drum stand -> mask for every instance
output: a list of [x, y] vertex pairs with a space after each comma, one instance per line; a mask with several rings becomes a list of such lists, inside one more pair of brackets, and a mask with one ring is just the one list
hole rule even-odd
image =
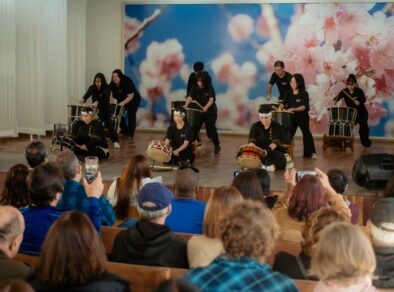
[[324, 135], [323, 138], [323, 151], [325, 151], [330, 147], [339, 147], [341, 151], [346, 151], [346, 148], [350, 148], [350, 149], [353, 154], [354, 145], [354, 141], [353, 137], [341, 136], [332, 136]]

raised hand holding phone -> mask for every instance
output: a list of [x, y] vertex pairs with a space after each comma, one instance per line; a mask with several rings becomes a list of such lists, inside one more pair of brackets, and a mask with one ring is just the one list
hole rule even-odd
[[101, 172], [98, 172], [97, 175], [93, 181], [89, 183], [85, 177], [83, 180], [83, 185], [84, 185], [87, 196], [90, 197], [100, 198], [100, 197], [102, 194], [104, 189], [104, 185], [102, 179]]
[[85, 176], [88, 182], [89, 183], [93, 182], [96, 178], [98, 173], [99, 165], [99, 161], [98, 157], [94, 156], [89, 156], [85, 157]]

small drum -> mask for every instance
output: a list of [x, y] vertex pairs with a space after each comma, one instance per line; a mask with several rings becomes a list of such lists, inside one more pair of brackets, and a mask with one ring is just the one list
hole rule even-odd
[[125, 110], [124, 106], [120, 106], [119, 104], [112, 103], [110, 104], [110, 108], [111, 120], [112, 120], [115, 131], [117, 131], [119, 127], [121, 119], [122, 116]]
[[66, 136], [54, 136], [52, 139], [52, 143], [51, 150], [54, 151], [61, 151], [62, 146], [64, 151], [66, 149], [73, 151], [75, 150], [76, 144], [74, 140], [70, 137]]
[[292, 139], [291, 134], [291, 130], [293, 122], [294, 113], [285, 111], [272, 111], [272, 119], [281, 125], [283, 129], [284, 135], [282, 142], [285, 144], [290, 144]]
[[262, 159], [265, 155], [266, 157], [266, 152], [262, 149], [256, 146], [250, 145], [242, 145], [240, 147], [236, 158], [239, 165], [244, 168], [252, 169], [256, 169], [261, 168], [262, 164], [261, 158]]
[[150, 142], [146, 151], [147, 155], [153, 160], [159, 162], [166, 162], [170, 161], [172, 154], [172, 147], [167, 145], [162, 141], [158, 140], [154, 140]]
[[352, 137], [352, 130], [356, 120], [357, 116], [357, 110], [352, 108], [346, 107], [332, 107], [328, 109], [330, 117], [329, 124], [329, 136], [335, 136]]
[[190, 108], [186, 108], [186, 118], [192, 128], [198, 128], [200, 127], [203, 120], [203, 111], [196, 109]]

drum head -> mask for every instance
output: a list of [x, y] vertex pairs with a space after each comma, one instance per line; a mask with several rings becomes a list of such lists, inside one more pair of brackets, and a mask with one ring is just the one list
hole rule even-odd
[[244, 154], [238, 157], [237, 160], [238, 163], [241, 167], [249, 169], [257, 169], [261, 168], [262, 164], [261, 160], [254, 156]]

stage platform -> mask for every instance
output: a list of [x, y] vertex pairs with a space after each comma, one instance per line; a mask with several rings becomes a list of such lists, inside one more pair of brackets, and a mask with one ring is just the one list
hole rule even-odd
[[[368, 196], [375, 195], [374, 191], [367, 190], [356, 185], [351, 178], [351, 173], [354, 162], [361, 154], [372, 153], [393, 153], [394, 142], [389, 142], [375, 141], [372, 146], [372, 150], [366, 152], [357, 139], [355, 142], [354, 152], [342, 152], [338, 149], [330, 148], [324, 153], [322, 149], [322, 139], [315, 137], [315, 144], [317, 151], [318, 159], [312, 159], [302, 158], [303, 149], [302, 138], [295, 138], [294, 161], [297, 170], [311, 170], [316, 167], [326, 171], [332, 168], [339, 168], [345, 171], [349, 177], [349, 187], [347, 191], [348, 194], [368, 195]], [[234, 171], [240, 169], [235, 159], [239, 146], [247, 143], [247, 135], [230, 135], [226, 134], [220, 135], [221, 146], [222, 150], [220, 155], [214, 155], [213, 145], [204, 134], [202, 135], [203, 143], [196, 160], [195, 165], [200, 171], [200, 185], [217, 187], [223, 185], [229, 185], [233, 178]], [[109, 142], [111, 155], [109, 159], [100, 163], [100, 169], [105, 180], [110, 180], [119, 175], [120, 171], [127, 160], [131, 155], [138, 153], [145, 153], [147, 147], [150, 141], [156, 139], [163, 139], [165, 133], [159, 132], [155, 132], [137, 131], [135, 137], [134, 141], [120, 136], [120, 141], [121, 149], [113, 149], [111, 141]], [[30, 141], [29, 136], [20, 136], [22, 137], [11, 139], [0, 139], [0, 171], [6, 171], [13, 165], [17, 163], [26, 163], [24, 157], [24, 150], [26, 146]], [[277, 191], [284, 191], [283, 172], [278, 171], [274, 173], [270, 173], [271, 181], [271, 189]], [[175, 171], [155, 171], [154, 176], [162, 176], [165, 183], [172, 185]], [[40, 138], [48, 146], [48, 150], [50, 146], [50, 136]], [[53, 160], [54, 154], [49, 151], [49, 158]]]

